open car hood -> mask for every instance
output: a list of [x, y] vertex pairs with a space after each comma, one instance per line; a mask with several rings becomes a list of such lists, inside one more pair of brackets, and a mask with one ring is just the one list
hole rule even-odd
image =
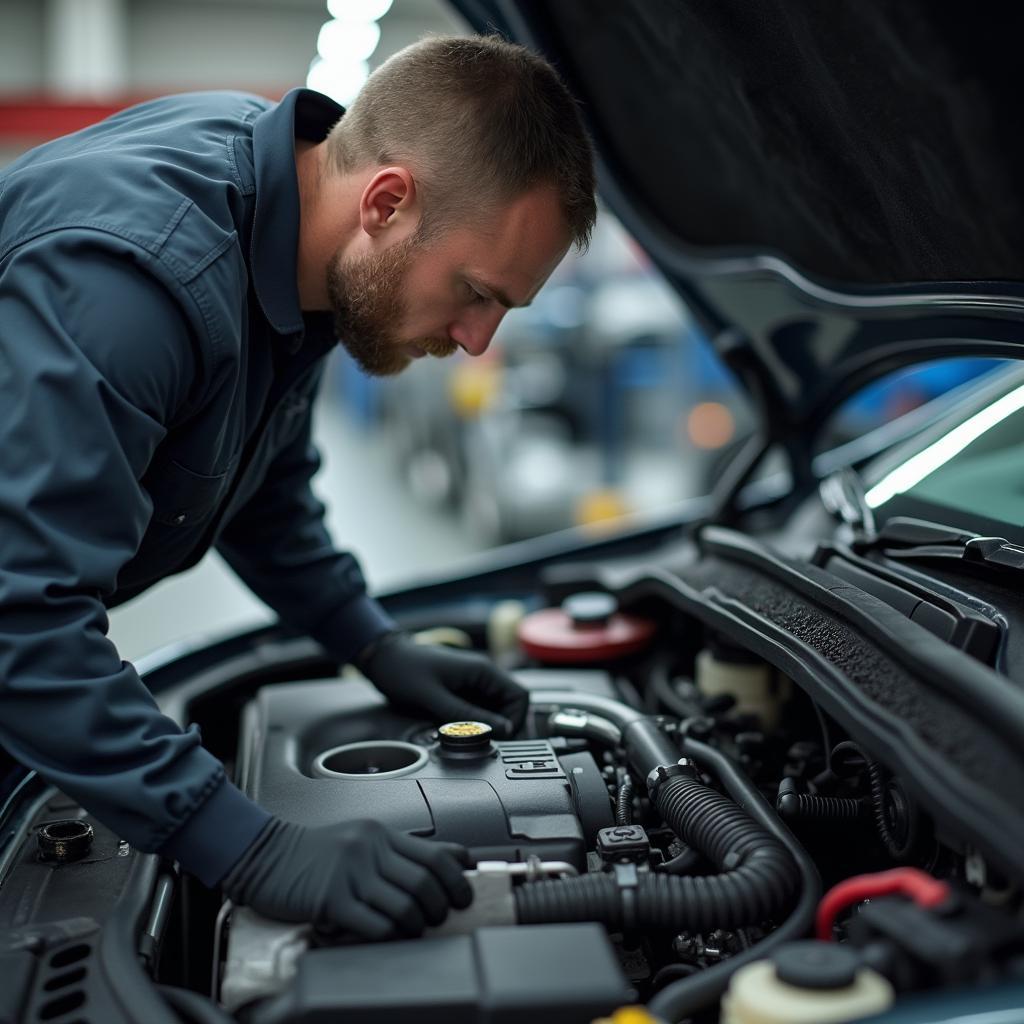
[[578, 99], [597, 146], [602, 196], [681, 294], [762, 409], [766, 439], [807, 444], [840, 400], [884, 373], [933, 358], [962, 355], [1021, 358], [1024, 344], [1018, 324], [1024, 314], [1024, 155], [1019, 98], [1020, 61], [1014, 49], [1024, 23], [1024, 8], [1005, 4], [993, 18], [969, 6], [916, 1], [824, 4], [725, 0], [456, 0], [455, 5], [478, 31], [498, 31], [543, 53], [555, 63]]

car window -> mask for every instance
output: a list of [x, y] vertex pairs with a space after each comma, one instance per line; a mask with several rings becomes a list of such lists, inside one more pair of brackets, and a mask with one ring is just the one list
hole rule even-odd
[[976, 357], [959, 357], [933, 361], [893, 372], [864, 388], [842, 404], [824, 427], [817, 441], [816, 450], [820, 452], [836, 448], [905, 416], [1002, 365], [1003, 361]]
[[984, 393], [984, 400], [955, 407], [958, 414], [942, 421], [897, 459], [887, 459], [888, 464], [866, 495], [869, 505], [881, 509], [883, 515], [914, 514], [958, 523], [981, 532], [1000, 532], [1019, 540], [1024, 522], [1024, 492], [1020, 485], [1019, 460], [1024, 437], [1024, 387], [1018, 367], [1012, 367], [995, 380], [999, 386], [992, 394]]

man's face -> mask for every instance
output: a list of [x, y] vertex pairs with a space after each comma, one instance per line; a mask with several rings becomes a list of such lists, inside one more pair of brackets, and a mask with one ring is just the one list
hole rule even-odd
[[376, 251], [356, 256], [335, 255], [327, 269], [327, 287], [339, 339], [364, 372], [378, 377], [397, 374], [422, 355], [446, 357], [461, 348], [474, 356], [484, 352], [508, 307], [528, 304], [567, 251], [569, 240], [554, 190], [539, 187], [480, 219], [482, 223], [441, 230], [422, 242], [414, 235]]

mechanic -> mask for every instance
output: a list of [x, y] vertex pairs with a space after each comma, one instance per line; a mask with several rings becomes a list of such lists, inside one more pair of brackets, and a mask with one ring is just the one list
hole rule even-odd
[[161, 852], [208, 885], [266, 915], [374, 938], [415, 934], [471, 900], [463, 848], [389, 830], [376, 821], [309, 829], [271, 817], [233, 785], [195, 732], [163, 716], [138, 675], [107, 639], [107, 610], [195, 563], [213, 546], [285, 623], [313, 636], [341, 663], [353, 663], [393, 702], [431, 720], [482, 719], [507, 736], [523, 723], [528, 699], [517, 684], [480, 655], [415, 644], [368, 594], [356, 559], [333, 548], [309, 483], [319, 463], [311, 442], [311, 404], [327, 354], [339, 340], [367, 374], [394, 374], [422, 355], [482, 354], [508, 307], [528, 304], [571, 245], [586, 246], [595, 216], [593, 155], [573, 99], [546, 61], [496, 38], [425, 39], [395, 55], [373, 74], [347, 112], [323, 95], [297, 88], [276, 104], [245, 93], [198, 93], [153, 100], [29, 152], [0, 174], [0, 744], [17, 764], [36, 771], [139, 850]]

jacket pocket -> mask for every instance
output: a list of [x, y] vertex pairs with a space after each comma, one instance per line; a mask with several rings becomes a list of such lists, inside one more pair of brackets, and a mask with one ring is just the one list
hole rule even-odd
[[190, 527], [205, 521], [214, 511], [227, 488], [230, 477], [230, 472], [213, 475], [206, 475], [195, 472], [173, 460], [168, 460], [148, 471], [144, 483], [153, 503], [153, 521], [167, 526]]

